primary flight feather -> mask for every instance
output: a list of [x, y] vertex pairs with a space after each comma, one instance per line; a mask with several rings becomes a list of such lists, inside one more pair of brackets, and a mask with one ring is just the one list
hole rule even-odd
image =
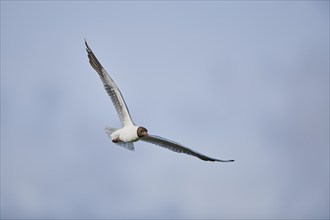
[[122, 124], [122, 128], [118, 129], [107, 127], [106, 132], [109, 136], [111, 138], [112, 142], [117, 144], [130, 150], [134, 150], [134, 146], [133, 142], [140, 140], [160, 146], [171, 150], [175, 152], [188, 154], [196, 157], [202, 160], [207, 161], [229, 162], [233, 162], [235, 160], [221, 160], [209, 157], [188, 148], [178, 143], [159, 136], [149, 134], [147, 129], [141, 126], [136, 126], [133, 122], [126, 104], [122, 95], [119, 89], [115, 83], [106, 71], [98, 60], [89, 46], [85, 40], [86, 49], [91, 66], [95, 69], [102, 81], [105, 89], [110, 97], [114, 105], [120, 120]]

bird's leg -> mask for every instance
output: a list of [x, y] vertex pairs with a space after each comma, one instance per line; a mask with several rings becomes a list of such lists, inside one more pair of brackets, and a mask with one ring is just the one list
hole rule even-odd
[[114, 143], [116, 143], [120, 142], [119, 136], [118, 138], [114, 139], [112, 139], [113, 144]]

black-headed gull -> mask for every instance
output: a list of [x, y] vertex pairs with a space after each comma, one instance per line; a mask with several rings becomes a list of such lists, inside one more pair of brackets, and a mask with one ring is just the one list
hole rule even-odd
[[157, 136], [148, 134], [148, 130], [143, 127], [135, 125], [132, 120], [128, 109], [123, 97], [119, 89], [103, 67], [98, 60], [91, 49], [85, 40], [86, 49], [88, 54], [89, 61], [91, 65], [96, 71], [100, 77], [106, 90], [112, 101], [118, 114], [123, 127], [119, 129], [111, 128], [106, 126], [106, 132], [113, 142], [125, 148], [130, 150], [134, 150], [134, 146], [133, 142], [135, 142], [139, 140], [154, 144], [171, 150], [179, 153], [183, 153], [197, 157], [202, 160], [209, 161], [228, 162], [232, 162], [235, 160], [221, 160], [209, 157], [192, 150], [176, 142]]

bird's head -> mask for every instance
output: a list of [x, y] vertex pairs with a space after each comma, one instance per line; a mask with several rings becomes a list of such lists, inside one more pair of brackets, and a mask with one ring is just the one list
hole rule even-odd
[[146, 128], [142, 127], [138, 127], [137, 132], [138, 137], [141, 138], [149, 134], [147, 133], [148, 131]]

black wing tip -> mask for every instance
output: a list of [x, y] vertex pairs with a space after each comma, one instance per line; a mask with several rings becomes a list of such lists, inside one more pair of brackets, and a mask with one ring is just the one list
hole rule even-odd
[[87, 42], [86, 38], [84, 38], [84, 42], [86, 46], [86, 50], [89, 54], [91, 51], [91, 50]]
[[222, 160], [208, 157], [204, 156], [206, 157], [202, 156], [204, 157], [195, 156], [204, 161], [217, 162], [233, 162], [236, 160]]
[[236, 160], [222, 160], [214, 158], [209, 157], [204, 155], [193, 155], [195, 156], [202, 160], [206, 161], [215, 162], [233, 162]]
[[222, 160], [210, 158], [206, 158], [208, 159], [202, 159], [202, 160], [214, 162], [233, 162], [236, 160]]
[[218, 162], [234, 162], [236, 160], [215, 160]]
[[92, 50], [89, 46], [86, 39], [84, 39], [86, 47], [87, 54], [89, 61], [90, 65], [95, 69], [100, 76], [100, 77], [104, 78], [105, 77], [103, 73], [102, 72], [103, 67], [94, 54]]

